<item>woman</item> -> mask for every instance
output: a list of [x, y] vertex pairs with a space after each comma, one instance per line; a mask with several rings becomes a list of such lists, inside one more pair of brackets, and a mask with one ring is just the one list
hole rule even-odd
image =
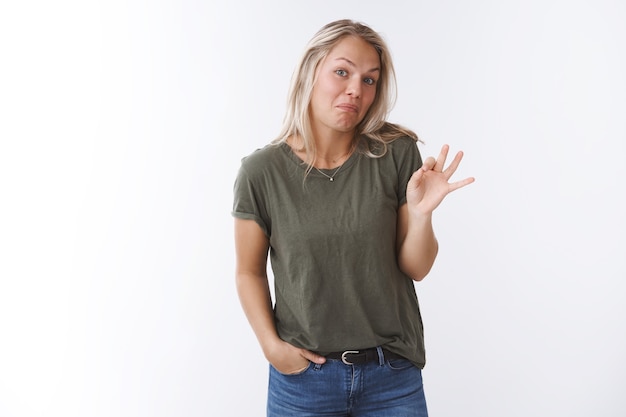
[[[460, 151], [444, 170], [448, 147], [444, 145], [437, 159], [430, 157], [422, 163], [414, 132], [385, 121], [395, 96], [395, 77], [389, 51], [381, 37], [368, 26], [342, 19], [324, 26], [310, 41], [292, 79], [287, 112], [282, 132], [272, 143], [244, 158], [235, 183], [234, 203], [237, 288], [242, 307], [270, 365], [267, 416], [427, 416], [421, 374], [425, 361], [422, 324], [414, 284], [428, 275], [439, 248], [432, 227], [432, 213], [448, 193], [472, 182], [474, 178], [448, 183], [463, 157]], [[273, 303], [266, 273], [268, 253], [273, 271], [275, 298]]]

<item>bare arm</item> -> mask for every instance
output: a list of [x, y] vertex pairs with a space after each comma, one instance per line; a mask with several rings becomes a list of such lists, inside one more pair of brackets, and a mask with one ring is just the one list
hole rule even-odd
[[269, 245], [269, 241], [258, 224], [251, 220], [235, 219], [236, 278], [237, 290], [242, 307], [267, 359], [278, 370], [283, 373], [296, 373], [307, 367], [309, 361], [323, 363], [326, 359], [305, 349], [297, 348], [285, 342], [279, 338], [276, 330], [272, 308], [272, 303], [266, 270]]
[[412, 216], [409, 212], [408, 204], [404, 204], [398, 211], [398, 262], [401, 270], [414, 280], [419, 281], [425, 277], [433, 266], [438, 250], [438, 243], [436, 239], [432, 225], [432, 213], [423, 215], [417, 214]]
[[463, 152], [458, 152], [448, 167], [444, 169], [449, 147], [444, 145], [437, 159], [430, 157], [425, 160], [423, 166], [413, 174], [407, 186], [407, 203], [398, 209], [397, 241], [398, 263], [402, 271], [416, 281], [422, 280], [428, 273], [434, 263], [438, 250], [438, 244], [432, 226], [432, 213], [449, 193], [474, 182], [474, 178], [470, 177], [453, 183], [448, 182], [458, 167], [463, 156]]

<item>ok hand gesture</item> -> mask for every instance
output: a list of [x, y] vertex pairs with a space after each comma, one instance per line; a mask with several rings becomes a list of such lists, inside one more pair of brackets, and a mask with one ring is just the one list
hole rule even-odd
[[436, 161], [433, 157], [429, 157], [423, 162], [423, 166], [413, 174], [407, 185], [407, 202], [409, 211], [416, 214], [429, 215], [434, 211], [449, 193], [474, 182], [474, 177], [469, 177], [460, 181], [449, 183], [450, 179], [457, 169], [464, 154], [460, 151], [456, 154], [453, 160], [448, 167], [444, 169], [445, 162], [448, 154], [449, 149], [449, 145], [444, 145]]

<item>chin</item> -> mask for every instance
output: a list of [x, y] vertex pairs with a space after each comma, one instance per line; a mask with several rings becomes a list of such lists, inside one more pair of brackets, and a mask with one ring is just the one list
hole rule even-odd
[[347, 133], [351, 131], [354, 131], [356, 127], [358, 124], [358, 122], [352, 121], [345, 123], [338, 123], [336, 126], [336, 130], [337, 130], [343, 133]]

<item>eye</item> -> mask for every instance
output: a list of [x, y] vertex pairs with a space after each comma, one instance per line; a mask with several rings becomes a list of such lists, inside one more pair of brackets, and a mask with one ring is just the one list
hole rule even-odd
[[348, 76], [347, 75], [347, 71], [346, 71], [342, 69], [339, 69], [335, 71], [337, 75], [341, 76], [342, 77]]
[[365, 77], [364, 82], [369, 85], [374, 85], [376, 82], [377, 81], [372, 78], [366, 78]]

